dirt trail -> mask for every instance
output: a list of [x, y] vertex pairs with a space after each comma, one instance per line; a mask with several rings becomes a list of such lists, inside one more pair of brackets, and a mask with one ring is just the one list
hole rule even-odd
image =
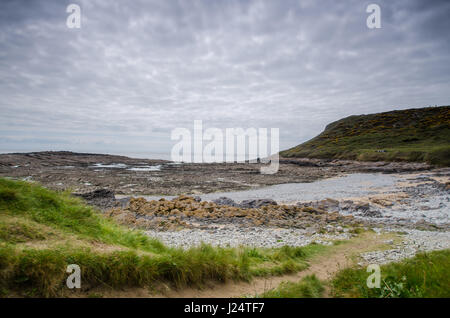
[[386, 245], [382, 241], [387, 239], [387, 235], [378, 235], [374, 233], [367, 233], [355, 239], [337, 246], [333, 250], [317, 256], [310, 261], [310, 267], [307, 269], [298, 273], [274, 277], [262, 278], [253, 279], [250, 283], [244, 282], [232, 282], [224, 284], [215, 284], [210, 288], [200, 290], [196, 289], [169, 290], [163, 294], [151, 296], [153, 297], [161, 297], [196, 298], [211, 297], [224, 298], [241, 297], [245, 295], [254, 296], [270, 289], [277, 287], [281, 282], [286, 281], [295, 282], [308, 275], [315, 274], [319, 279], [323, 280], [327, 279], [339, 270], [355, 264], [356, 257], [359, 253], [382, 248]]
[[[250, 283], [244, 282], [230, 282], [225, 284], [217, 283], [212, 283], [209, 287], [202, 289], [187, 288], [179, 290], [175, 290], [171, 289], [167, 286], [158, 286], [159, 293], [143, 288], [133, 288], [122, 290], [112, 290], [108, 288], [103, 288], [89, 291], [89, 294], [96, 294], [105, 297], [127, 297], [138, 298], [142, 297], [161, 298], [233, 298], [246, 296], [254, 296], [276, 287], [283, 281], [297, 282], [302, 278], [308, 275], [315, 274], [320, 280], [326, 280], [341, 269], [354, 265], [360, 253], [370, 251], [382, 249], [387, 247], [383, 241], [395, 238], [395, 234], [383, 234], [379, 235], [371, 232], [362, 234], [355, 238], [340, 245], [335, 246], [330, 250], [316, 256], [309, 261], [310, 267], [303, 271], [294, 274], [263, 278], [255, 278]], [[70, 297], [85, 297], [89, 295], [83, 293], [79, 293], [76, 295], [66, 295]]]

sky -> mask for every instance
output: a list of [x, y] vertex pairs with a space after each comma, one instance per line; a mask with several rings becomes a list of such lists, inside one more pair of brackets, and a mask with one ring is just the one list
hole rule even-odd
[[[105, 0], [39, 1], [1, 0], [0, 8], [0, 152], [56, 150], [123, 154], [133, 156], [166, 158], [175, 143], [170, 137], [172, 129], [179, 127], [193, 129], [193, 120], [202, 120], [204, 128], [280, 128], [280, 150], [292, 147], [319, 134], [328, 123], [347, 116], [418, 107], [450, 104], [450, 1], [395, 0], [352, 1], [310, 0], [304, 1], [282, 0], [201, 0], [113, 1]], [[371, 29], [366, 26], [367, 6], [373, 2], [381, 7], [381, 29]], [[81, 28], [68, 28], [66, 7], [73, 2], [81, 7]]]

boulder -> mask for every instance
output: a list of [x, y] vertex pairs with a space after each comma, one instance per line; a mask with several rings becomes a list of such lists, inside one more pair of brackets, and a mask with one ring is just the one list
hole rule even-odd
[[339, 201], [338, 201], [334, 199], [328, 198], [317, 202], [312, 206], [323, 210], [330, 211], [337, 211], [339, 208]]
[[277, 205], [279, 204], [275, 201], [271, 199], [257, 199], [253, 200], [246, 200], [242, 201], [239, 205], [239, 207], [245, 209], [254, 208], [258, 208], [264, 206], [273, 205]]
[[363, 212], [362, 215], [363, 216], [365, 217], [378, 218], [382, 217], [382, 213], [380, 211], [372, 210], [367, 210]]
[[97, 190], [89, 192], [83, 193], [74, 193], [74, 195], [81, 197], [88, 201], [90, 200], [99, 199], [104, 199], [106, 198], [111, 199], [115, 199], [115, 195], [113, 191], [108, 189], [97, 189]]
[[368, 211], [370, 210], [370, 206], [369, 203], [356, 203], [353, 208], [358, 211], [364, 212], [363, 213]]
[[100, 208], [101, 209], [107, 209], [115, 206], [117, 202], [115, 198], [115, 195], [113, 191], [108, 189], [97, 189], [97, 190], [89, 192], [83, 193], [74, 193], [73, 195], [83, 198], [88, 204], [93, 205]]
[[341, 201], [340, 208], [343, 210], [347, 210], [357, 212], [363, 212], [363, 213], [370, 210], [370, 206], [369, 203], [357, 203], [351, 200], [346, 200], [342, 202]]
[[239, 205], [236, 202], [231, 199], [227, 197], [221, 197], [212, 201], [213, 202], [218, 205], [227, 206], [231, 206], [236, 207]]
[[303, 203], [301, 202], [297, 203], [297, 207], [304, 208], [309, 207], [311, 208], [318, 209], [326, 211], [338, 211], [339, 209], [339, 201], [334, 199], [328, 198], [320, 201], [315, 201]]

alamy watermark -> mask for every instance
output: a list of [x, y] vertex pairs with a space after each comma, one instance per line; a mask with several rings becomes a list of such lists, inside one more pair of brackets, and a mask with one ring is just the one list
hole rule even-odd
[[66, 13], [70, 13], [67, 18], [66, 21], [66, 26], [71, 29], [76, 28], [81, 28], [81, 9], [79, 5], [75, 4], [69, 4], [66, 9]]
[[193, 134], [188, 128], [176, 128], [171, 131], [171, 140], [179, 140], [171, 149], [171, 160], [176, 162], [197, 163], [232, 163], [236, 162], [241, 163], [267, 163], [269, 164], [260, 168], [261, 174], [274, 174], [278, 171], [279, 165], [279, 128], [270, 128], [270, 135], [268, 128], [227, 128], [223, 130], [218, 128], [209, 128], [203, 131], [203, 124], [202, 120], [194, 120]]
[[366, 271], [373, 274], [369, 275], [366, 281], [366, 284], [368, 288], [380, 288], [381, 284], [381, 270], [379, 265], [377, 264], [371, 264], [367, 267]]
[[[369, 29], [377, 29], [381, 28], [381, 9], [379, 5], [373, 3], [366, 6], [366, 13], [370, 13], [366, 20], [366, 24]], [[70, 13], [66, 20], [66, 26], [71, 29], [76, 28], [81, 28], [81, 7], [77, 4], [71, 3], [66, 8], [66, 13]]]
[[81, 288], [81, 270], [78, 264], [71, 264], [67, 266], [66, 272], [71, 274], [67, 278], [66, 282], [66, 286], [70, 289], [77, 288], [77, 289]]
[[366, 11], [366, 12], [371, 14], [366, 18], [366, 24], [369, 29], [374, 29], [374, 28], [378, 29], [381, 28], [381, 9], [379, 5], [377, 4], [371, 4], [367, 6]]

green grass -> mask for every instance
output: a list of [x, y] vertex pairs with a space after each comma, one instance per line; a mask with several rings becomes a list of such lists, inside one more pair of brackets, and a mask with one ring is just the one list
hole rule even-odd
[[28, 219], [40, 224], [49, 225], [60, 230], [77, 235], [83, 238], [87, 238], [101, 241], [107, 243], [116, 244], [132, 248], [139, 248], [148, 251], [157, 251], [163, 247], [159, 242], [151, 239], [139, 232], [127, 230], [100, 216], [93, 208], [86, 205], [79, 199], [72, 196], [68, 192], [62, 193], [56, 193], [43, 187], [22, 181], [16, 181], [4, 179], [0, 179], [0, 213]]
[[255, 248], [243, 247], [244, 255], [248, 256], [252, 266], [250, 268], [250, 274], [253, 276], [263, 277], [297, 272], [305, 269], [309, 266], [307, 261], [314, 256], [327, 251], [330, 249], [328, 246], [316, 244], [310, 244], [310, 245], [299, 247], [284, 246], [280, 248], [272, 249]]
[[450, 106], [441, 106], [388, 112], [366, 115], [348, 117], [329, 124], [321, 134], [302, 144], [279, 153], [284, 157], [297, 157], [331, 159], [347, 159], [367, 161], [402, 161], [425, 162], [438, 165], [450, 166]]
[[328, 247], [314, 244], [305, 247], [259, 248], [242, 247], [232, 248], [219, 248], [204, 244], [187, 250], [169, 247], [137, 230], [132, 230], [116, 224], [110, 219], [103, 217], [100, 212], [84, 204], [80, 199], [73, 197], [68, 193], [58, 193], [29, 182], [0, 179], [0, 295], [8, 296], [12, 292], [24, 296], [57, 296], [68, 290], [65, 286], [67, 264], [78, 264], [82, 272], [82, 287], [86, 289], [98, 286], [104, 286], [112, 288], [133, 287], [151, 287], [160, 282], [165, 282], [177, 287], [202, 287], [207, 281], [249, 280], [253, 277], [276, 275], [298, 271], [308, 267], [308, 259], [317, 254], [326, 251]]
[[292, 282], [284, 282], [280, 284], [277, 288], [267, 291], [263, 294], [256, 296], [263, 298], [317, 298], [322, 297], [325, 289], [322, 282], [318, 280], [315, 275], [311, 275], [303, 278], [298, 282], [294, 283]]
[[304, 277], [298, 282], [283, 282], [277, 288], [267, 291], [255, 297], [272, 298], [317, 298], [324, 297], [325, 286], [328, 286], [331, 291], [331, 297], [362, 298], [450, 298], [450, 249], [418, 254], [414, 257], [406, 260], [381, 266], [381, 288], [367, 288], [367, 279], [371, 273], [367, 273], [365, 268], [349, 268], [341, 270], [330, 281], [320, 281], [313, 275]]
[[44, 240], [46, 237], [39, 229], [28, 224], [28, 222], [22, 222], [18, 220], [10, 219], [6, 220], [2, 218], [0, 220], [0, 242], [20, 243], [29, 241], [40, 240]]
[[381, 288], [368, 288], [366, 283], [367, 277], [371, 274], [366, 272], [365, 268], [355, 269], [345, 269], [339, 272], [331, 282], [334, 297], [355, 297], [359, 298], [378, 297], [423, 297], [427, 298], [436, 297], [450, 298], [450, 250], [443, 250], [419, 254], [412, 258], [398, 263], [393, 263], [381, 266]]
[[134, 251], [117, 251], [109, 253], [100, 253], [87, 249], [26, 249], [20, 250], [4, 245], [0, 250], [0, 286], [6, 289], [25, 291], [26, 290], [36, 290], [36, 295], [51, 296], [56, 296], [60, 290], [64, 289], [65, 280], [67, 276], [65, 270], [68, 264], [78, 264], [82, 271], [82, 285], [86, 288], [102, 285], [113, 288], [120, 288], [130, 286], [138, 287], [149, 286], [157, 281], [167, 281], [172, 283], [176, 286], [198, 286], [209, 279], [224, 281], [231, 279], [248, 279], [248, 270], [246, 271], [245, 259], [233, 256], [226, 252], [208, 247], [201, 247], [192, 249], [187, 253], [180, 250], [169, 253], [163, 253], [155, 256], [139, 255]]

